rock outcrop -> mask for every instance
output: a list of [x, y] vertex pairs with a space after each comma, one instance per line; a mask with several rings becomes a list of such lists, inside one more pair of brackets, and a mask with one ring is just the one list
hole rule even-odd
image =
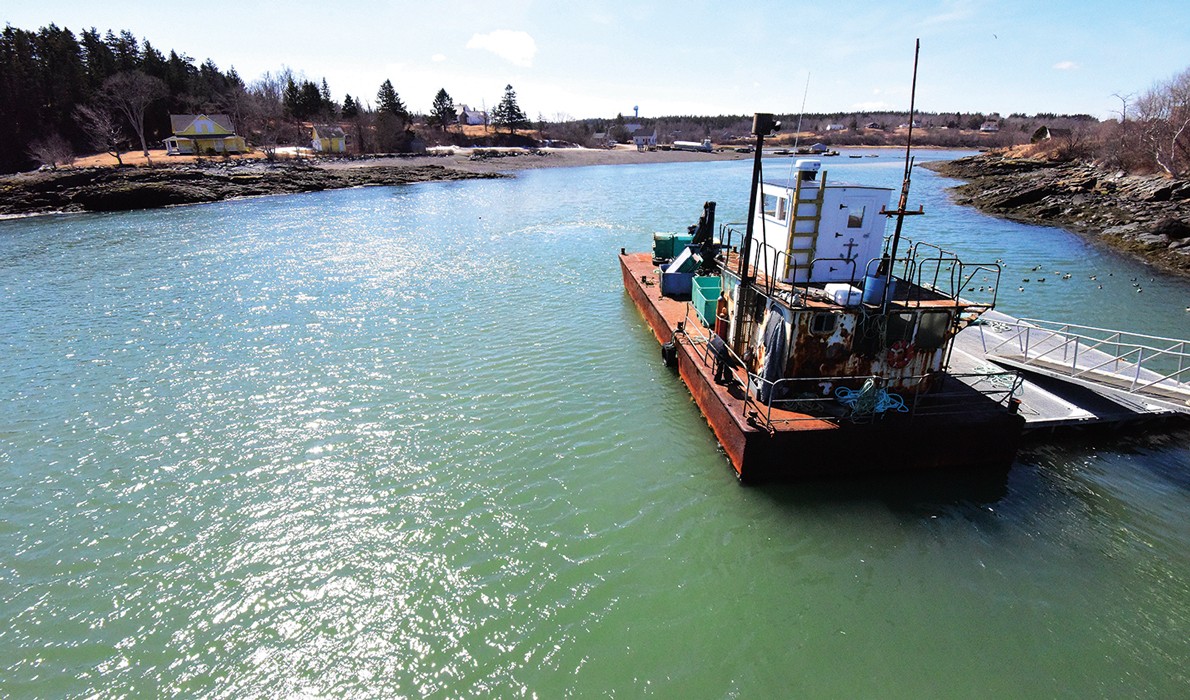
[[333, 170], [301, 165], [215, 164], [203, 166], [190, 165], [147, 168], [86, 168], [30, 173], [0, 179], [0, 215], [14, 215], [61, 211], [117, 211], [217, 201], [237, 197], [304, 192], [369, 185], [397, 185], [417, 182], [499, 177], [493, 174], [478, 174], [437, 166], [373, 166]]
[[952, 190], [956, 203], [973, 206], [987, 213], [1026, 223], [1060, 227], [1088, 236], [1170, 271], [1190, 275], [1190, 182], [1157, 176], [1132, 176], [1078, 163], [1055, 163], [1042, 160], [1011, 158], [993, 152], [950, 161], [929, 163], [925, 165], [944, 175], [969, 181]]

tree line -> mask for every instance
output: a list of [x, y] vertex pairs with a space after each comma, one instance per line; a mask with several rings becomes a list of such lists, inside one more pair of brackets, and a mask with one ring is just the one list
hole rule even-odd
[[[236, 130], [271, 157], [279, 144], [305, 143], [310, 136], [299, 126], [303, 121], [339, 123], [348, 127], [357, 152], [394, 152], [407, 149], [415, 136], [411, 128], [415, 120], [389, 79], [380, 85], [373, 104], [367, 97], [346, 95], [341, 103], [335, 101], [325, 78], [317, 82], [285, 66], [248, 83], [232, 68], [222, 70], [210, 59], [201, 62], [172, 50], [167, 54], [128, 31], [102, 33], [93, 27], [78, 34], [52, 24], [32, 32], [7, 25], [0, 35], [0, 117], [8, 135], [0, 143], [0, 172], [17, 172], [44, 163], [64, 162], [74, 153], [109, 152], [115, 157], [132, 148], [146, 152], [172, 133], [169, 114], [228, 114]], [[492, 116], [492, 124], [512, 131], [529, 124], [510, 84]], [[439, 91], [424, 122], [443, 131], [455, 121], [456, 105], [445, 89]]]
[[[412, 114], [389, 79], [380, 85], [373, 103], [367, 97], [346, 95], [341, 103], [335, 101], [325, 78], [317, 82], [287, 67], [248, 83], [233, 68], [223, 71], [210, 59], [201, 62], [172, 50], [167, 54], [127, 31], [101, 33], [93, 27], [78, 34], [52, 24], [32, 32], [7, 25], [0, 35], [0, 117], [9, 137], [0, 141], [0, 172], [13, 172], [65, 160], [71, 153], [108, 152], [117, 158], [131, 146], [145, 151], [171, 133], [169, 114], [218, 113], [229, 115], [237, 131], [271, 157], [279, 144], [305, 143], [308, 136], [299, 126], [303, 121], [338, 123], [348, 129], [355, 152], [396, 152], [409, 149], [419, 130], [424, 137], [437, 133], [450, 143], [467, 141], [461, 134], [446, 131], [456, 118], [456, 103], [443, 87], [435, 96], [428, 115]], [[1091, 159], [1132, 172], [1161, 172], [1178, 177], [1190, 174], [1190, 74], [1190, 69], [1139, 94], [1116, 94], [1121, 103], [1116, 119], [1102, 122], [1088, 115], [948, 113], [918, 113], [914, 138], [919, 145], [1001, 147], [1029, 142], [1043, 126], [1060, 136], [1051, 146], [1063, 157]], [[901, 127], [910, 115], [896, 111], [875, 113], [824, 113], [782, 116], [788, 140], [799, 125], [830, 145], [891, 145], [904, 142]], [[490, 124], [511, 133], [534, 126], [538, 137], [595, 146], [599, 134], [622, 140], [627, 136], [626, 119], [575, 119], [561, 114], [531, 122], [518, 103], [515, 91], [510, 84], [490, 116]], [[710, 139], [725, 144], [748, 141], [750, 115], [679, 115], [633, 120], [661, 141]], [[990, 122], [996, 130], [979, 131]]]

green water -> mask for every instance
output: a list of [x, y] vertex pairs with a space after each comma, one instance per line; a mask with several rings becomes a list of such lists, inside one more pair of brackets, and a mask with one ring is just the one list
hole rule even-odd
[[[539, 170], [509, 180], [362, 189], [121, 214], [42, 217], [0, 224], [0, 697], [938, 697], [1185, 697], [1190, 681], [1190, 440], [1187, 433], [1032, 445], [1004, 477], [926, 476], [741, 488], [681, 382], [660, 363], [655, 342], [621, 287], [615, 252], [648, 247], [653, 232], [694, 224], [706, 199], [719, 201], [719, 220], [738, 220], [746, 205], [747, 162]], [[1073, 273], [1070, 283], [1001, 296], [1008, 313], [1190, 337], [1190, 287], [1057, 231], [999, 222], [947, 204], [942, 180], [922, 171], [913, 192], [931, 215], [911, 221], [912, 233], [981, 260], [1005, 259], [1011, 274], [1037, 264]], [[901, 167], [886, 156], [826, 166], [832, 178], [897, 186]], [[1135, 295], [1128, 279], [1152, 279]]]

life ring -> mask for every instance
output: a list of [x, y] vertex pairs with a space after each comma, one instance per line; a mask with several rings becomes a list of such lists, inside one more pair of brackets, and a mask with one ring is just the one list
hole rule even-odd
[[886, 362], [889, 367], [896, 369], [900, 369], [906, 367], [909, 363], [914, 353], [914, 346], [909, 342], [902, 340], [894, 342], [888, 349], [886, 356]]

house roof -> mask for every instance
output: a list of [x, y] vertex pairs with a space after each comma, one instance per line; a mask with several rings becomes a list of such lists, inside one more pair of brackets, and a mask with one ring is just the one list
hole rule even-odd
[[339, 126], [335, 125], [321, 124], [316, 124], [311, 127], [315, 135], [320, 138], [345, 138], [345, 131]]
[[[193, 134], [193, 125], [196, 120], [203, 119], [208, 119], [226, 133], [222, 135], [230, 135], [234, 133], [229, 116], [225, 114], [206, 115], [202, 114], [181, 114], [177, 115], [171, 114], [170, 117], [172, 133], [176, 135], [184, 135], [188, 136]], [[219, 135], [217, 134], [203, 134], [207, 135]], [[186, 133], [189, 129], [190, 133]]]

